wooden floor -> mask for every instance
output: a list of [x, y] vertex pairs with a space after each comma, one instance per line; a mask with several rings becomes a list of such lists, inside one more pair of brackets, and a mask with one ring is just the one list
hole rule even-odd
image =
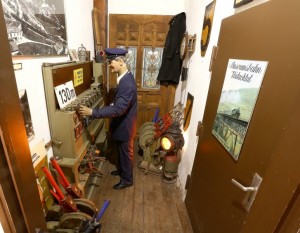
[[[100, 221], [102, 225], [101, 233], [193, 233], [190, 224], [185, 205], [180, 195], [180, 189], [176, 187], [176, 183], [170, 184], [164, 183], [158, 175], [149, 174], [145, 175], [137, 166], [138, 161], [142, 160], [141, 156], [135, 153], [134, 178], [134, 186], [120, 190], [116, 190], [111, 187], [119, 182], [119, 176], [113, 176], [109, 173], [115, 169], [115, 166], [107, 160], [103, 164], [101, 169], [104, 174], [102, 178], [95, 179], [96, 186], [89, 191], [89, 197], [94, 203], [100, 209], [105, 200], [110, 200], [110, 204]], [[135, 143], [135, 150], [137, 146]]]

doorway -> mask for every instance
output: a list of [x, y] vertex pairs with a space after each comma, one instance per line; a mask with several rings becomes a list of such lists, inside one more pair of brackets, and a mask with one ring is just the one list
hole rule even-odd
[[[159, 71], [166, 37], [169, 29], [169, 22], [172, 16], [154, 15], [133, 15], [111, 14], [109, 18], [109, 47], [120, 47], [128, 50], [128, 65], [136, 80], [138, 91], [138, 109], [137, 130], [144, 123], [152, 120], [158, 108], [161, 116], [168, 112], [173, 108], [175, 95], [176, 85], [160, 85], [156, 79]], [[109, 90], [116, 88], [116, 79], [109, 73]]]

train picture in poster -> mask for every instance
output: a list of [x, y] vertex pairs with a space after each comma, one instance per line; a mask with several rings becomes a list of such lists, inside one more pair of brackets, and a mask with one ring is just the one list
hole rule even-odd
[[236, 161], [238, 159], [246, 134], [259, 92], [266, 68], [268, 63], [264, 61], [259, 61], [237, 60], [229, 59], [225, 78], [219, 103], [212, 131], [213, 134]]

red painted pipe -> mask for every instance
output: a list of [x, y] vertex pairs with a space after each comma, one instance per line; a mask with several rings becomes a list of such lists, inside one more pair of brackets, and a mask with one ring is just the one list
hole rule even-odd
[[42, 169], [49, 181], [53, 187], [56, 191], [56, 192], [62, 201], [65, 197], [64, 195], [57, 184], [54, 179], [50, 172], [47, 168], [48, 167], [42, 167]]
[[59, 174], [59, 175], [61, 178], [64, 184], [63, 183], [64, 188], [66, 188], [70, 187], [70, 183], [69, 182], [65, 176], [59, 165], [53, 156], [52, 158], [51, 156], [50, 160], [53, 166]]

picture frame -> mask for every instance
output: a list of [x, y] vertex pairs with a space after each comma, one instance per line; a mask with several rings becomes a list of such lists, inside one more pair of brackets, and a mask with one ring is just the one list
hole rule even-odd
[[227, 68], [220, 98], [212, 129], [212, 133], [214, 136], [236, 162], [239, 158], [243, 145], [247, 136], [248, 129], [251, 125], [250, 123], [255, 107], [265, 73], [268, 65], [268, 61], [243, 60], [237, 59], [229, 59], [228, 62]]
[[184, 114], [184, 118], [183, 129], [185, 132], [188, 128], [190, 124], [190, 121], [192, 113], [194, 98], [194, 96], [189, 93], [188, 93], [186, 102], [185, 107]]
[[79, 61], [79, 59], [78, 55], [77, 50], [73, 49], [69, 49], [69, 54], [71, 62], [72, 61]]
[[3, 9], [9, 42], [12, 56], [37, 56], [68, 55], [67, 42], [66, 23], [64, 9], [64, 0], [31, 1], [29, 5], [27, 0], [9, 1], [11, 0], [2, 0]]
[[26, 134], [28, 139], [28, 141], [30, 141], [34, 138], [35, 134], [33, 126], [31, 114], [29, 102], [28, 103], [27, 90], [25, 89], [18, 91], [21, 108], [24, 121], [24, 125], [26, 130]]
[[201, 38], [200, 45], [201, 43], [201, 57], [204, 57], [205, 55], [209, 44], [211, 31], [212, 29], [214, 14], [216, 2], [216, 0], [213, 0], [211, 3], [206, 6], [205, 11], [203, 22]]
[[254, 0], [234, 0], [234, 6], [232, 7], [237, 8], [241, 6], [253, 1]]
[[195, 50], [197, 35], [195, 34], [193, 35], [189, 35], [188, 40], [188, 51], [190, 52], [194, 52]]

